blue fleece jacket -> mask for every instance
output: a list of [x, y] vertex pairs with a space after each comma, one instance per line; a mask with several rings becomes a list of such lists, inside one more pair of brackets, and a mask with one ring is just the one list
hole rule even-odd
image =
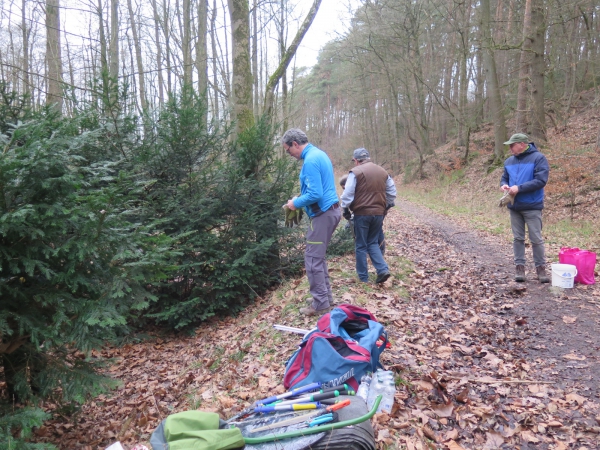
[[519, 190], [512, 205], [509, 203], [508, 208], [518, 211], [529, 210], [542, 210], [544, 207], [544, 187], [548, 181], [549, 171], [549, 165], [545, 156], [539, 152], [532, 141], [526, 150], [518, 155], [509, 157], [504, 163], [504, 171], [501, 180], [501, 186], [506, 184], [510, 187], [514, 185], [518, 186]]
[[299, 176], [300, 180], [301, 195], [294, 200], [294, 206], [297, 208], [305, 207], [307, 213], [309, 217], [314, 217], [329, 209], [334, 204], [339, 202], [336, 190], [333, 168], [331, 161], [327, 154], [312, 144], [308, 143], [301, 154], [301, 158], [304, 162]]

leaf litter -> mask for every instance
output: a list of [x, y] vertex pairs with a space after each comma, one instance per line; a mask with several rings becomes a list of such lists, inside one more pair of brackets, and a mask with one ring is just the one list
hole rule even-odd
[[[567, 304], [564, 293], [552, 296], [534, 281], [516, 285], [511, 279], [510, 249], [495, 242], [491, 237], [457, 228], [406, 202], [399, 202], [401, 211], [393, 209], [386, 219], [387, 260], [394, 277], [381, 287], [355, 282], [353, 255], [333, 259], [329, 263], [335, 298], [340, 302], [356, 304], [371, 310], [386, 327], [393, 346], [381, 355], [382, 364], [396, 373], [398, 387], [392, 414], [377, 414], [372, 420], [379, 449], [403, 448], [410, 449], [591, 449], [600, 447], [600, 403], [583, 378], [571, 374], [598, 372], [597, 358], [586, 358], [586, 348], [560, 348], [531, 324], [538, 321], [528, 304], [539, 298], [553, 302], [547, 309], [559, 315], [553, 323], [569, 328], [586, 326], [598, 319], [598, 308], [579, 311], [593, 318], [585, 321], [572, 310], [558, 311]], [[301, 335], [273, 330], [274, 323], [306, 329], [313, 328], [317, 319], [300, 317], [297, 310], [309, 295], [306, 279], [293, 280], [260, 298], [237, 317], [215, 318], [203, 324], [191, 335], [157, 333], [147, 341], [102, 349], [91, 356], [114, 360], [107, 373], [122, 382], [117, 391], [100, 396], [84, 404], [78, 413], [70, 417], [62, 416], [51, 403], [44, 406], [54, 416], [35, 432], [36, 442], [52, 442], [62, 449], [103, 449], [118, 439], [127, 449], [138, 443], [147, 444], [151, 433], [168, 414], [190, 409], [216, 412], [225, 419], [247, 408], [254, 400], [285, 392], [282, 382], [285, 364], [301, 340]], [[584, 305], [585, 299], [599, 298], [596, 287], [567, 295]], [[591, 361], [588, 367], [569, 366]], [[568, 336], [557, 335], [557, 339], [569, 342]]]

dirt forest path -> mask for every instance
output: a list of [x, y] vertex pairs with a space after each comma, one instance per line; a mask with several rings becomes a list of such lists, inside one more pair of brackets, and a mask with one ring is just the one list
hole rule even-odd
[[[411, 300], [405, 307], [404, 320], [394, 322], [405, 337], [398, 336], [397, 340], [404, 343], [395, 350], [406, 367], [424, 375], [431, 369], [434, 374], [425, 386], [430, 404], [423, 409], [439, 410], [441, 404], [455, 404], [453, 417], [459, 424], [449, 432], [437, 418], [425, 420], [431, 428], [423, 427], [426, 436], [447, 444], [446, 437], [457, 435], [464, 448], [543, 448], [600, 448], [598, 414], [600, 367], [598, 358], [600, 347], [600, 297], [598, 287], [577, 285], [574, 289], [562, 289], [540, 284], [534, 276], [534, 267], [527, 266], [528, 281], [516, 284], [513, 279], [512, 246], [496, 237], [475, 231], [407, 201], [397, 201], [396, 208], [386, 220], [387, 238], [391, 254], [412, 260], [415, 272], [408, 284]], [[474, 415], [486, 418], [484, 427], [460, 427], [460, 416], [477, 405], [492, 408]], [[468, 386], [469, 399], [464, 410], [459, 407], [461, 388], [454, 384], [457, 379], [461, 387]], [[512, 380], [494, 385], [493, 379]], [[530, 247], [526, 256], [531, 261]]]

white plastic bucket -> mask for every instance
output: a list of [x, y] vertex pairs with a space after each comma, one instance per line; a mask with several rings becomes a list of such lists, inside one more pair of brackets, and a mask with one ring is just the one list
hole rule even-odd
[[575, 265], [565, 264], [552, 264], [552, 286], [555, 286], [563, 288], [573, 288], [574, 284], [574, 279], [577, 274], [577, 270]]

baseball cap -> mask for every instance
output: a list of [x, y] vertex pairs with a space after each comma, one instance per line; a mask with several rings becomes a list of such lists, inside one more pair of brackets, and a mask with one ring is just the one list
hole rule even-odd
[[512, 135], [510, 139], [508, 141], [504, 142], [504, 145], [510, 145], [514, 143], [521, 143], [519, 142], [529, 143], [529, 138], [526, 134], [522, 133], [517, 133]]
[[370, 158], [370, 153], [364, 148], [359, 148], [353, 151], [353, 159], [358, 160], [362, 160]]

